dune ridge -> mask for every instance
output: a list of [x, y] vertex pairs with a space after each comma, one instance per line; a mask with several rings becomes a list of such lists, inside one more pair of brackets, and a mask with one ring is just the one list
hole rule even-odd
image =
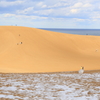
[[100, 56], [100, 36], [88, 36], [68, 34], [53, 32], [48, 31], [44, 30], [26, 27], [12, 26], [0, 26], [0, 72], [9, 73], [20, 73], [47, 72], [52, 72], [71, 71], [75, 71], [79, 70], [81, 66], [84, 66], [85, 70], [99, 70], [100, 68], [100, 60], [99, 62]]

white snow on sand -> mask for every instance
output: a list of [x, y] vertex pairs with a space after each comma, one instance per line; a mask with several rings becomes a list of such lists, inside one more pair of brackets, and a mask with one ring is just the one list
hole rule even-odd
[[100, 73], [85, 73], [81, 75], [80, 75], [77, 73], [57, 73], [55, 74], [0, 74], [0, 100], [3, 99], [11, 100], [9, 99], [16, 100], [52, 100], [100, 100]]

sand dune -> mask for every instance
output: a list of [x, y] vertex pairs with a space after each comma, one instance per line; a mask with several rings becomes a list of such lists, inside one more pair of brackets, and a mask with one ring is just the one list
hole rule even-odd
[[50, 72], [69, 71], [75, 71], [79, 70], [81, 66], [84, 66], [85, 70], [96, 70], [100, 69], [100, 36], [88, 36], [76, 35], [60, 33], [47, 31], [38, 29], [25, 27], [11, 26], [0, 26], [0, 72], [5, 72], [10, 73], [14, 72], [15, 73], [20, 73], [28, 72], [26, 73], [37, 72]]

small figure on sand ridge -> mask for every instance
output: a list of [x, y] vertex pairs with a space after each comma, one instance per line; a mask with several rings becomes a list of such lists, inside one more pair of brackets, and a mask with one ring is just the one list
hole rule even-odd
[[19, 43], [22, 44], [22, 42]]
[[83, 74], [84, 72], [84, 67], [81, 67], [81, 70], [77, 71], [80, 73], [78, 74]]
[[21, 42], [19, 43], [16, 44], [19, 45], [23, 43], [24, 42]]

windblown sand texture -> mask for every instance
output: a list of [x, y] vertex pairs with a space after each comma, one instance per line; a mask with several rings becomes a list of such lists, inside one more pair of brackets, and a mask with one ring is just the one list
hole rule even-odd
[[23, 73], [28, 72], [26, 73], [37, 72], [51, 72], [70, 71], [75, 71], [79, 70], [81, 66], [84, 66], [85, 70], [96, 70], [100, 69], [100, 36], [88, 36], [67, 34], [54, 32], [47, 31], [39, 29], [25, 27], [11, 26], [0, 26], [0, 72], [12, 73]]

